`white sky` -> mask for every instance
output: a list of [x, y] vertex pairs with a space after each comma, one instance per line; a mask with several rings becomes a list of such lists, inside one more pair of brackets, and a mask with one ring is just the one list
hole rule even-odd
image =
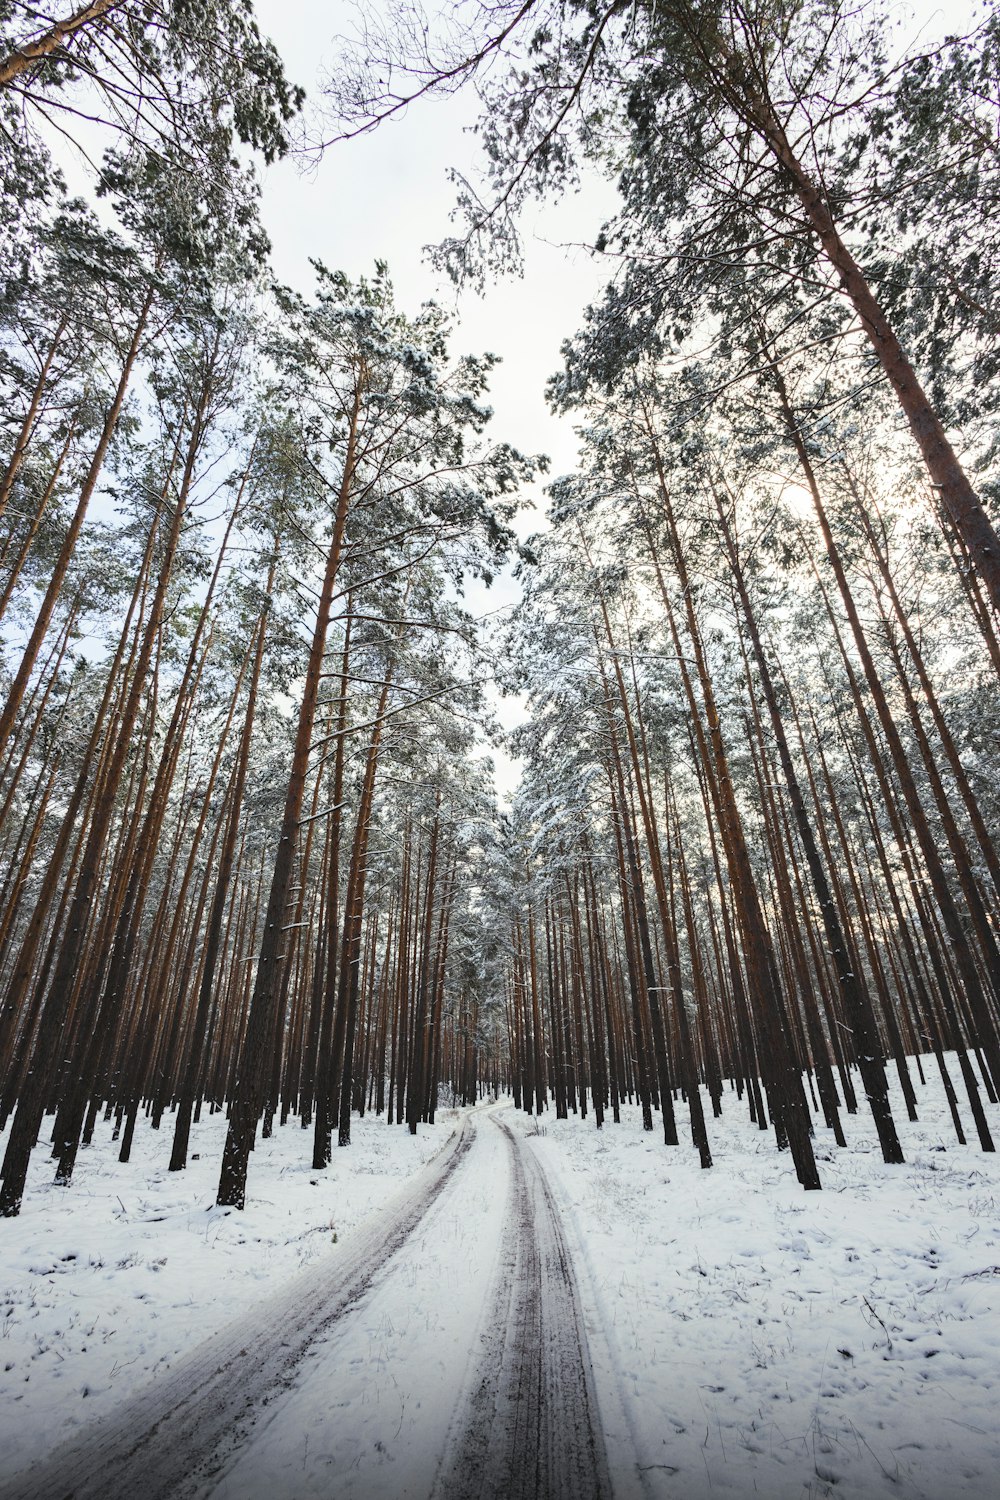
[[[616, 204], [613, 187], [595, 178], [582, 191], [524, 220], [525, 266], [523, 278], [508, 278], [480, 297], [471, 291], [461, 294], [427, 263], [423, 248], [448, 236], [455, 193], [448, 169], [474, 172], [478, 146], [468, 130], [476, 115], [476, 98], [466, 93], [451, 98], [425, 101], [372, 134], [329, 148], [318, 168], [307, 173], [287, 158], [264, 172], [263, 219], [272, 241], [277, 278], [307, 294], [313, 286], [310, 256], [353, 277], [371, 272], [376, 258], [387, 260], [401, 310], [408, 312], [432, 297], [457, 315], [454, 352], [492, 351], [503, 359], [491, 378], [492, 435], [530, 453], [547, 453], [555, 476], [574, 467], [576, 446], [571, 422], [552, 416], [544, 400], [544, 383], [560, 366], [560, 343], [578, 329], [584, 307], [598, 294], [608, 278], [608, 265], [578, 247], [590, 243]], [[275, 41], [291, 79], [305, 87], [313, 103], [320, 104], [318, 82], [337, 60], [336, 36], [352, 31], [352, 7], [340, 0], [326, 6], [318, 0], [258, 0], [255, 7], [262, 31]], [[518, 592], [514, 580], [503, 574], [489, 591], [471, 584], [465, 603], [476, 615], [508, 608]], [[504, 755], [493, 751], [499, 792], [508, 796], [518, 782], [517, 767]], [[524, 538], [542, 525], [543, 498], [538, 486], [532, 494], [539, 509], [525, 512], [516, 525]], [[493, 696], [494, 706], [506, 728], [523, 718], [523, 704]]]
[[[612, 187], [595, 178], [585, 191], [526, 220], [526, 266], [524, 279], [508, 279], [480, 298], [470, 291], [457, 300], [454, 288], [425, 262], [423, 248], [448, 236], [455, 190], [447, 175], [451, 167], [474, 170], [478, 149], [468, 130], [477, 113], [474, 96], [466, 93], [447, 99], [427, 100], [370, 135], [330, 147], [317, 170], [305, 175], [288, 159], [264, 172], [263, 218], [273, 242], [277, 276], [306, 292], [312, 284], [311, 255], [354, 277], [371, 271], [376, 256], [388, 261], [401, 309], [408, 311], [430, 297], [457, 311], [462, 325], [453, 342], [456, 350], [489, 350], [503, 357], [492, 383], [496, 435], [528, 451], [547, 451], [560, 473], [574, 464], [575, 448], [571, 426], [547, 413], [543, 397], [544, 380], [559, 367], [559, 343], [577, 330], [583, 308], [607, 280], [608, 266], [572, 244], [591, 242], [616, 201]], [[293, 78], [319, 103], [318, 80], [337, 58], [336, 34], [351, 31], [352, 7], [341, 0], [326, 5], [319, 0], [255, 0], [261, 29], [273, 38]]]
[[[584, 250], [617, 203], [614, 187], [593, 174], [582, 192], [524, 218], [525, 276], [500, 283], [481, 298], [470, 292], [457, 299], [453, 287], [426, 264], [422, 248], [448, 236], [456, 191], [447, 174], [452, 167], [476, 176], [477, 144], [470, 132], [478, 102], [469, 90], [451, 98], [426, 100], [372, 134], [331, 147], [318, 168], [306, 176], [288, 159], [264, 172], [263, 218], [273, 245], [277, 276], [307, 294], [313, 285], [309, 257], [316, 257], [354, 277], [371, 271], [376, 257], [387, 260], [403, 311], [431, 297], [458, 311], [461, 325], [453, 344], [457, 350], [492, 350], [504, 359], [491, 384], [495, 435], [528, 451], [548, 452], [556, 475], [574, 467], [575, 447], [571, 424], [548, 413], [543, 395], [545, 381], [560, 365], [559, 344], [578, 329], [584, 307], [599, 293], [611, 273], [608, 262]], [[254, 0], [261, 29], [276, 42], [291, 79], [305, 87], [313, 104], [320, 104], [319, 80], [336, 63], [339, 35], [351, 35], [356, 6], [346, 0]], [[951, 29], [963, 30], [982, 5], [976, 0], [905, 0], [894, 7], [901, 44], [929, 40]], [[520, 530], [527, 535], [541, 518], [527, 516]]]

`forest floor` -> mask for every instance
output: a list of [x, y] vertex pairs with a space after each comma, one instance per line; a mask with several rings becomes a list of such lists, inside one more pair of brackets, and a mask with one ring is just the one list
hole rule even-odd
[[[1000, 1491], [1000, 1159], [956, 1142], [934, 1059], [924, 1060], [926, 1088], [914, 1078], [921, 1121], [909, 1123], [897, 1088], [892, 1101], [907, 1163], [884, 1165], [869, 1114], [843, 1117], [849, 1148], [839, 1151], [824, 1127], [815, 1132], [823, 1192], [804, 1194], [772, 1136], [754, 1130], [733, 1095], [724, 1097], [724, 1119], [708, 1121], [716, 1165], [703, 1172], [688, 1139], [677, 1149], [642, 1131], [637, 1110], [623, 1110], [622, 1124], [598, 1131], [544, 1118], [534, 1147], [554, 1183], [591, 1315], [605, 1335], [592, 1345], [599, 1400], [612, 1388], [626, 1406], [648, 1494], [680, 1500], [833, 1500], [994, 1500]], [[997, 1107], [986, 1107], [994, 1135], [1000, 1126]]]
[[218, 1329], [238, 1320], [251, 1332], [265, 1299], [304, 1269], [329, 1256], [335, 1237], [338, 1248], [440, 1149], [456, 1125], [454, 1112], [414, 1136], [373, 1117], [352, 1121], [353, 1146], [336, 1152], [328, 1172], [311, 1171], [311, 1135], [292, 1122], [257, 1144], [250, 1161], [247, 1208], [242, 1213], [213, 1207], [226, 1128], [223, 1115], [206, 1115], [192, 1133], [192, 1159], [184, 1173], [167, 1172], [173, 1121], [167, 1116], [159, 1133], [140, 1120], [129, 1165], [119, 1165], [111, 1125], [99, 1120], [93, 1145], [81, 1151], [71, 1187], [53, 1186], [53, 1166], [41, 1146], [35, 1151], [21, 1216], [0, 1222], [0, 1481], [39, 1459], [83, 1427], [118, 1409], [141, 1385], [162, 1379], [181, 1357]]
[[[866, 1118], [847, 1119], [848, 1151], [816, 1129], [824, 1193], [803, 1195], [787, 1160], [727, 1094], [724, 1119], [709, 1122], [717, 1166], [702, 1173], [689, 1143], [668, 1149], [626, 1108], [620, 1126], [478, 1110], [447, 1177], [433, 1164], [460, 1117], [450, 1112], [415, 1138], [374, 1118], [354, 1123], [356, 1145], [336, 1154], [330, 1174], [311, 1173], [305, 1135], [291, 1124], [257, 1146], [243, 1215], [205, 1207], [212, 1200], [224, 1124], [203, 1120], [189, 1174], [166, 1173], [170, 1132], [138, 1131], [132, 1165], [121, 1168], [103, 1122], [70, 1190], [48, 1186], [49, 1165], [39, 1151], [22, 1217], [0, 1228], [0, 1478], [23, 1470], [143, 1389], [152, 1400], [193, 1366], [201, 1340], [236, 1319], [243, 1343], [279, 1330], [293, 1287], [320, 1286], [379, 1237], [403, 1189], [438, 1171], [441, 1182], [398, 1250], [275, 1388], [216, 1468], [193, 1478], [190, 1493], [230, 1500], [456, 1498], [477, 1464], [493, 1478], [466, 1494], [559, 1494], [541, 1459], [560, 1434], [534, 1435], [537, 1487], [514, 1489], [510, 1469], [519, 1389], [534, 1407], [554, 1379], [575, 1383], [577, 1415], [564, 1418], [570, 1451], [591, 1444], [590, 1469], [573, 1480], [578, 1496], [611, 1480], [616, 1500], [708, 1500], [712, 1497], [994, 1500], [1000, 1468], [1000, 1163], [955, 1142], [932, 1062], [916, 1125], [897, 1110], [907, 1165], [885, 1167]], [[572, 1424], [595, 1399], [601, 1417], [586, 1441]], [[521, 1356], [533, 1345], [544, 1350], [534, 1373]], [[240, 1389], [239, 1361], [227, 1367], [228, 1386]], [[577, 1341], [551, 1331], [580, 1325]]]

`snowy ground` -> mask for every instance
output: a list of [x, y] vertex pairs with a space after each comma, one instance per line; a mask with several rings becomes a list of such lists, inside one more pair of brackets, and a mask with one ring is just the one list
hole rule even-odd
[[353, 1120], [351, 1148], [336, 1152], [326, 1173], [311, 1171], [311, 1136], [292, 1123], [257, 1145], [250, 1164], [247, 1208], [243, 1213], [212, 1208], [225, 1133], [224, 1117], [204, 1118], [192, 1134], [193, 1159], [185, 1173], [168, 1173], [172, 1121], [169, 1115], [158, 1133], [139, 1123], [130, 1165], [119, 1165], [110, 1125], [99, 1121], [93, 1146], [81, 1153], [71, 1188], [52, 1186], [52, 1165], [41, 1146], [35, 1153], [21, 1217], [0, 1221], [0, 1482], [71, 1437], [78, 1428], [109, 1412], [208, 1335], [232, 1320], [244, 1319], [251, 1330], [257, 1304], [383, 1204], [438, 1150], [453, 1130], [455, 1116], [450, 1112], [416, 1136], [376, 1119]]
[[[770, 1137], [752, 1130], [735, 1098], [727, 1095], [724, 1120], [709, 1121], [716, 1166], [703, 1173], [689, 1145], [670, 1149], [644, 1132], [634, 1109], [599, 1133], [570, 1121], [544, 1120], [535, 1147], [560, 1197], [590, 1313], [603, 1337], [591, 1339], [600, 1397], [623, 1397], [649, 1495], [689, 1500], [760, 1495], [770, 1500], [880, 1500], [888, 1495], [915, 1500], [996, 1500], [1000, 1487], [1000, 1158], [956, 1145], [933, 1060], [924, 1090], [917, 1086], [921, 1122], [912, 1126], [894, 1097], [907, 1163], [893, 1168], [882, 1163], [869, 1117], [844, 1120], [850, 1149], [837, 1152], [827, 1130], [816, 1130], [824, 1192], [805, 1195]], [[1000, 1128], [1000, 1110], [989, 1110], [994, 1133]]]
[[482, 1326], [503, 1229], [508, 1168], [501, 1135], [482, 1118], [467, 1158], [356, 1311], [338, 1322], [315, 1344], [290, 1390], [259, 1418], [243, 1452], [218, 1483], [197, 1492], [207, 1500], [406, 1500], [427, 1500], [433, 1490], [455, 1413], [460, 1411], [486, 1331]]
[[[1000, 1161], [955, 1143], [935, 1070], [930, 1067], [917, 1126], [896, 1109], [908, 1163], [884, 1166], [867, 1119], [845, 1120], [851, 1147], [838, 1152], [821, 1126], [816, 1139], [825, 1192], [804, 1195], [770, 1136], [755, 1131], [735, 1097], [727, 1095], [725, 1119], [709, 1122], [717, 1166], [703, 1173], [689, 1144], [670, 1150], [627, 1109], [621, 1125], [531, 1120], [506, 1109], [501, 1117], [526, 1135], [555, 1192], [580, 1285], [617, 1500], [743, 1499], [992, 1500], [1000, 1490]], [[120, 1168], [103, 1125], [69, 1192], [49, 1187], [50, 1168], [40, 1151], [21, 1219], [0, 1222], [0, 1476], [7, 1477], [131, 1395], [223, 1323], [242, 1316], [251, 1330], [266, 1298], [388, 1200], [444, 1143], [454, 1116], [416, 1137], [374, 1119], [355, 1123], [356, 1143], [325, 1176], [308, 1170], [308, 1143], [295, 1125], [260, 1144], [251, 1168], [249, 1207], [243, 1215], [211, 1209], [224, 1125], [203, 1121], [190, 1174], [166, 1173], [169, 1134], [139, 1133], [132, 1166]], [[331, 1449], [325, 1473], [339, 1469], [337, 1493], [425, 1499], [484, 1338], [482, 1322], [506, 1209], [497, 1132], [481, 1120], [479, 1145], [337, 1334], [317, 1349], [296, 1386], [307, 1403], [279, 1402], [215, 1494], [306, 1500], [315, 1454]]]

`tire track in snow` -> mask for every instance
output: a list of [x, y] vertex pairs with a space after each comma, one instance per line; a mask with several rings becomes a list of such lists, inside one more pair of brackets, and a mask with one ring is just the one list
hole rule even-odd
[[506, 1138], [511, 1174], [509, 1211], [501, 1247], [500, 1273], [483, 1341], [479, 1371], [459, 1428], [452, 1433], [435, 1490], [435, 1500], [610, 1500], [612, 1491], [581, 1304], [559, 1212], [540, 1163], [513, 1130], [492, 1115], [492, 1121]]
[[364, 1297], [313, 1344], [296, 1375], [294, 1385], [269, 1406], [238, 1453], [209, 1489], [198, 1491], [198, 1500], [429, 1500], [448, 1436], [478, 1366], [476, 1332], [491, 1304], [508, 1200], [509, 1159], [505, 1139], [475, 1112], [475, 1135], [468, 1155], [397, 1255], [385, 1264]]
[[327, 1268], [313, 1264], [264, 1306], [258, 1326], [222, 1329], [114, 1415], [57, 1451], [51, 1459], [14, 1478], [0, 1493], [2, 1500], [178, 1500], [200, 1492], [244, 1442], [260, 1410], [289, 1387], [310, 1346], [365, 1294], [376, 1276], [414, 1230], [466, 1156], [474, 1137], [469, 1117], [407, 1189], [353, 1233]]

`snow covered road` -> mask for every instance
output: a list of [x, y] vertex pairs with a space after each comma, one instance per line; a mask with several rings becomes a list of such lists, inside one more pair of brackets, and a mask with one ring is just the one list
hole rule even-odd
[[314, 1266], [261, 1308], [258, 1318], [209, 1340], [126, 1408], [3, 1492], [7, 1500], [40, 1500], [45, 1497], [164, 1500], [312, 1500], [335, 1495], [341, 1500], [500, 1500], [608, 1500], [611, 1490], [579, 1297], [555, 1202], [530, 1145], [492, 1112], [466, 1117], [458, 1134], [392, 1206], [366, 1222], [326, 1267]]
[[611, 1493], [584, 1329], [575, 1282], [555, 1203], [528, 1142], [504, 1123], [501, 1111], [488, 1111], [469, 1122], [475, 1134], [467, 1157], [396, 1259], [385, 1267], [362, 1304], [314, 1347], [296, 1385], [244, 1449], [218, 1485], [201, 1493], [215, 1500], [321, 1500], [395, 1500], [607, 1500]]
[[501, 1246], [500, 1272], [482, 1339], [480, 1371], [442, 1471], [436, 1494], [443, 1500], [605, 1500], [611, 1490], [584, 1322], [575, 1277], [557, 1208], [541, 1167], [522, 1136], [499, 1119], [495, 1122], [506, 1140], [510, 1176], [509, 1209]]
[[731, 1098], [712, 1128], [716, 1165], [706, 1173], [687, 1147], [666, 1148], [627, 1104], [620, 1125], [529, 1117], [513, 1109], [475, 1109], [449, 1151], [448, 1134], [464, 1117], [448, 1110], [418, 1136], [370, 1117], [355, 1122], [355, 1143], [322, 1174], [311, 1172], [297, 1127], [258, 1143], [252, 1199], [243, 1215], [208, 1207], [226, 1118], [205, 1118], [189, 1177], [166, 1172], [161, 1137], [149, 1128], [136, 1139], [140, 1167], [121, 1167], [105, 1121], [70, 1193], [44, 1184], [50, 1168], [40, 1152], [30, 1206], [0, 1246], [0, 1461], [8, 1497], [165, 1496], [178, 1500], [446, 1500], [604, 1493], [609, 1471], [615, 1500], [995, 1500], [1000, 1462], [1000, 1158], [955, 1143], [941, 1081], [927, 1068], [914, 1124], [894, 1092], [907, 1163], [885, 1167], [868, 1116], [846, 1116], [849, 1147], [840, 1152], [817, 1120], [824, 1193], [803, 1196], [790, 1164]]
[[309, 1268], [261, 1306], [259, 1313], [207, 1340], [113, 1416], [100, 1423], [2, 1491], [3, 1500], [50, 1500], [54, 1495], [74, 1500], [100, 1496], [105, 1500], [172, 1500], [213, 1492], [214, 1478], [239, 1449], [268, 1406], [302, 1380], [301, 1364], [326, 1329], [362, 1298], [381, 1268], [395, 1255], [460, 1166], [472, 1143], [473, 1128], [467, 1119], [445, 1147], [392, 1203], [366, 1220], [336, 1255]]

